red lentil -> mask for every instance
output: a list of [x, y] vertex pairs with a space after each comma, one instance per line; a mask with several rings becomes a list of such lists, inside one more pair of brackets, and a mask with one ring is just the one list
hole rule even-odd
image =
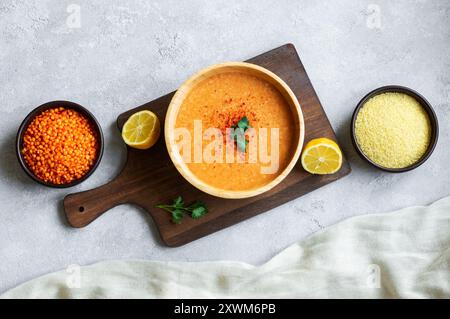
[[97, 159], [99, 146], [97, 138], [97, 134], [91, 122], [85, 116], [74, 110], [60, 107], [47, 110], [36, 116], [27, 128], [24, 135], [22, 153], [26, 164], [36, 177], [43, 181], [54, 184], [67, 184], [84, 176], [92, 167]]

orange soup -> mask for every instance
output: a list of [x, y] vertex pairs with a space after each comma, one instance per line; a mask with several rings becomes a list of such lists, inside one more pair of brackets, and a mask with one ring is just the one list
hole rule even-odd
[[[185, 128], [191, 136], [195, 136], [195, 121], [201, 121], [203, 135], [208, 128], [215, 128], [221, 131], [222, 136], [216, 135], [212, 138], [203, 138], [200, 142], [202, 152], [207, 151], [210, 143], [217, 139], [222, 139], [225, 146], [213, 149], [213, 155], [217, 155], [218, 150], [223, 151], [223, 155], [218, 156], [214, 161], [195, 160], [194, 147], [191, 148], [191, 161], [185, 161], [191, 172], [204, 182], [220, 189], [234, 191], [249, 190], [261, 187], [269, 183], [282, 173], [289, 163], [295, 150], [297, 131], [290, 106], [275, 86], [255, 76], [241, 72], [230, 72], [214, 75], [197, 84], [189, 93], [180, 107], [176, 122], [176, 128]], [[229, 134], [229, 129], [238, 128], [244, 116], [248, 122], [249, 132], [253, 130], [255, 139], [249, 140], [246, 149], [239, 148], [236, 142]], [[263, 130], [267, 131], [267, 143], [262, 143], [260, 139]], [[225, 158], [232, 150], [235, 160], [231, 162]], [[266, 153], [260, 151], [260, 147], [266, 147]], [[250, 157], [256, 154], [256, 158], [252, 161]], [[235, 142], [234, 149], [228, 147]], [[185, 149], [179, 148], [182, 155]], [[278, 163], [269, 163], [276, 160]], [[196, 144], [193, 140], [191, 145]]]

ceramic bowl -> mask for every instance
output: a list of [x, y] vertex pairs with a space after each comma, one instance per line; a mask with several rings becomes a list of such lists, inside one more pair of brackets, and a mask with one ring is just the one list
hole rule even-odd
[[[370, 92], [365, 96], [361, 100], [357, 105], [352, 116], [351, 127], [351, 134], [352, 142], [358, 154], [367, 162], [373, 166], [384, 171], [398, 173], [409, 171], [418, 167], [421, 165], [430, 157], [434, 150], [438, 140], [439, 130], [438, 119], [430, 103], [419, 93], [409, 88], [396, 85], [391, 85], [378, 88]], [[404, 93], [416, 99], [421, 105], [427, 113], [429, 117], [431, 126], [431, 139], [427, 150], [420, 160], [411, 165], [404, 168], [389, 168], [381, 166], [370, 159], [361, 149], [357, 142], [355, 131], [355, 125], [357, 116], [360, 110], [369, 99], [379, 94], [389, 92]]]
[[[36, 182], [45, 186], [55, 188], [68, 188], [79, 184], [86, 180], [97, 168], [102, 158], [104, 145], [104, 140], [102, 130], [100, 125], [92, 113], [82, 106], [73, 102], [65, 101], [52, 101], [39, 106], [33, 110], [25, 117], [18, 130], [16, 138], [16, 154], [20, 165], [27, 175]], [[46, 182], [36, 177], [32, 171], [28, 167], [22, 155], [21, 151], [23, 143], [23, 137], [27, 128], [36, 116], [49, 109], [55, 108], [58, 107], [63, 107], [67, 109], [72, 109], [84, 115], [92, 124], [97, 133], [99, 148], [99, 152], [96, 161], [89, 171], [84, 176], [79, 179], [67, 184], [55, 184]]]

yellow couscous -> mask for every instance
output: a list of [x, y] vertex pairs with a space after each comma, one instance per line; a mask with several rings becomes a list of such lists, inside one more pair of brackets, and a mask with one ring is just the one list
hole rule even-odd
[[378, 165], [388, 168], [405, 168], [419, 161], [429, 147], [431, 135], [431, 129], [430, 120], [427, 113], [421, 105], [415, 98], [403, 93], [398, 93], [390, 92], [376, 95], [367, 101], [362, 107], [358, 113], [355, 124], [355, 133], [357, 142], [363, 153]]

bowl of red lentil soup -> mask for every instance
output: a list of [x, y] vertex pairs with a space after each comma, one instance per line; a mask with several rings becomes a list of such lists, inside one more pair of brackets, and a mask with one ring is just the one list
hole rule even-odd
[[97, 168], [102, 158], [104, 141], [101, 127], [95, 117], [85, 108], [78, 104], [67, 101], [52, 101], [39, 106], [29, 113], [20, 126], [16, 138], [16, 152], [20, 165], [33, 180], [45, 186], [56, 188], [65, 188], [77, 185], [87, 179]]

